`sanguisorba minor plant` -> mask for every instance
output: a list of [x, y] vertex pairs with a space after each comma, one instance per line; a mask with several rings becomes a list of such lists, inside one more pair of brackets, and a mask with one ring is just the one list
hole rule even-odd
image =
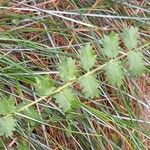
[[[35, 105], [49, 97], [58, 108], [58, 115], [63, 116], [64, 124], [65, 128], [59, 128], [59, 122], [61, 119], [55, 124], [54, 129], [58, 124], [58, 128], [66, 133], [66, 139], [75, 136], [83, 149], [91, 149], [90, 145], [87, 141], [96, 144], [91, 148], [95, 149], [105, 149], [108, 144], [110, 149], [123, 149], [123, 146], [130, 149], [147, 149], [142, 142], [142, 137], [144, 136], [149, 138], [147, 134], [139, 128], [138, 119], [133, 115], [132, 117], [126, 110], [125, 106], [119, 106], [125, 108], [119, 109], [117, 105], [110, 103], [111, 107], [103, 106], [103, 103], [96, 107], [93, 102], [104, 96], [105, 91], [104, 84], [110, 85], [110, 87], [117, 89], [115, 92], [122, 93], [124, 89], [127, 74], [133, 78], [135, 78], [139, 75], [143, 74], [146, 70], [144, 63], [144, 57], [141, 50], [146, 45], [138, 46], [138, 30], [135, 26], [130, 28], [125, 28], [122, 33], [118, 34], [112, 31], [109, 35], [103, 35], [101, 47], [101, 54], [96, 54], [91, 44], [88, 44], [84, 47], [80, 49], [76, 60], [70, 57], [64, 57], [57, 66], [59, 74], [59, 78], [55, 78], [52, 76], [35, 76], [31, 85], [35, 87], [36, 94], [38, 98], [34, 101], [23, 102], [16, 105], [12, 97], [1, 97], [0, 104], [0, 135], [3, 139], [11, 137], [19, 134], [23, 137], [22, 131], [25, 126], [31, 126], [31, 132], [33, 132], [35, 128], [43, 124], [51, 127], [50, 121], [47, 112], [47, 108], [42, 109], [41, 115], [37, 111]], [[89, 118], [93, 120], [93, 125], [97, 126], [97, 131], [92, 130], [90, 125], [92, 122], [87, 119]], [[102, 64], [97, 63], [97, 59], [103, 58], [106, 61]], [[107, 132], [108, 130], [112, 132], [112, 136], [107, 136]], [[119, 45], [124, 43], [124, 51]], [[101, 81], [101, 75], [105, 77], [105, 81]], [[94, 105], [88, 105], [88, 102], [92, 102]], [[123, 117], [128, 117], [128, 119], [124, 121]], [[84, 138], [85, 143], [80, 142]], [[121, 102], [121, 95], [120, 100]]]

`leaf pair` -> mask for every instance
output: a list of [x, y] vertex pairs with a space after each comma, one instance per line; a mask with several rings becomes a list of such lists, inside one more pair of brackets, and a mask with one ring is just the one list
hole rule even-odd
[[[61, 91], [54, 95], [51, 96], [56, 99], [56, 103], [58, 103], [59, 108], [62, 108], [64, 112], [66, 112], [72, 109], [72, 105], [74, 104], [77, 99], [76, 97], [71, 89], [72, 88], [65, 88], [65, 89]], [[52, 93], [55, 89], [55, 87], [52, 80], [48, 77], [50, 76], [43, 76], [41, 77], [36, 79], [35, 87], [37, 92], [40, 96], [48, 96], [52, 94]], [[74, 66], [74, 61], [70, 58], [66, 60], [68, 61], [62, 62], [59, 66], [60, 74], [63, 80], [70, 80], [74, 78], [74, 71], [69, 71], [73, 69], [71, 68], [76, 66]], [[69, 65], [73, 65], [70, 69], [66, 67]], [[65, 76], [63, 76], [68, 74], [67, 79], [64, 79]], [[71, 64], [68, 63], [71, 62]], [[64, 67], [64, 71], [63, 69]]]
[[[128, 55], [128, 61], [129, 69], [132, 75], [136, 76], [141, 74], [144, 73], [145, 69], [144, 62], [144, 58], [143, 54], [139, 52], [135, 52], [131, 51]], [[132, 28], [127, 28], [123, 30], [123, 40], [125, 45], [129, 51], [137, 47], [138, 41], [138, 28], [134, 27], [130, 27]]]
[[[79, 82], [80, 85], [84, 94], [85, 94], [87, 98], [93, 98], [99, 95], [98, 82], [98, 81], [94, 75], [89, 75], [91, 76], [87, 76], [80, 79]], [[71, 89], [67, 88], [62, 91], [54, 96], [56, 98], [56, 102], [58, 103], [60, 108], [61, 108], [65, 111], [70, 110], [73, 105], [76, 105], [78, 100]], [[70, 81], [75, 79], [77, 76], [77, 69], [75, 65], [75, 60], [74, 60], [71, 58], [67, 58], [66, 60], [60, 63], [59, 67], [59, 71], [61, 79], [66, 82], [66, 81]], [[88, 71], [93, 67], [96, 61], [96, 55], [95, 55], [91, 45], [89, 44], [87, 44], [83, 50], [81, 50], [79, 54], [80, 64], [83, 69], [83, 70]]]
[[[90, 76], [85, 76], [79, 80], [79, 83], [81, 87], [83, 92], [86, 96], [87, 98], [91, 98], [98, 97], [99, 95], [99, 91], [98, 86], [99, 88], [98, 80], [97, 80], [95, 75], [88, 75]], [[85, 71], [87, 72], [95, 65], [96, 59], [97, 56], [95, 55], [91, 45], [89, 44], [88, 44], [81, 50], [80, 51], [79, 56], [81, 68]], [[75, 65], [75, 60], [74, 60], [71, 58], [67, 58], [66, 60], [61, 62], [59, 66], [59, 70], [60, 76], [63, 81], [70, 81], [75, 79], [77, 75], [77, 69]]]
[[[116, 58], [119, 53], [120, 48], [119, 45], [119, 38], [117, 33], [112, 32], [108, 35], [104, 35], [104, 39], [103, 37], [102, 42], [103, 43], [102, 46], [103, 46], [102, 51], [104, 54], [105, 55], [109, 58]], [[125, 28], [122, 33], [123, 39], [123, 41], [128, 50], [131, 50], [137, 47], [138, 39], [138, 28], [134, 27], [130, 27], [132, 28]]]
[[[118, 34], [117, 34], [113, 32], [106, 36], [106, 34], [102, 40], [102, 51], [105, 56], [112, 59], [117, 57], [119, 53], [120, 48], [119, 45], [119, 39]], [[111, 85], [121, 86], [124, 78], [122, 68], [123, 68], [120, 61], [113, 61], [109, 62], [105, 68], [108, 81]], [[128, 57], [127, 55], [127, 60], [131, 74], [136, 76], [144, 72], [145, 67], [144, 64], [143, 55], [139, 52], [129, 52]], [[122, 34], [123, 36], [123, 41], [125, 45], [129, 51], [135, 48], [136, 48], [138, 41], [138, 29], [134, 27], [130, 27], [132, 28], [126, 28], [124, 29]]]
[[[124, 75], [123, 68], [120, 61], [110, 61], [106, 66], [106, 68], [105, 66], [106, 74], [108, 81], [111, 85], [120, 87], [123, 83]], [[140, 52], [130, 52], [127, 57], [128, 59], [128, 61], [129, 69], [132, 75], [136, 76], [141, 74], [144, 73], [145, 69], [144, 63], [143, 56]]]
[[[106, 34], [102, 40], [103, 43], [102, 44], [103, 48], [102, 46], [102, 51], [105, 56], [107, 56], [107, 57], [112, 59], [117, 57], [119, 53], [120, 48], [119, 45], [119, 38], [117, 33], [111, 32], [110, 34], [106, 36]], [[121, 65], [121, 62], [119, 61], [109, 61], [106, 66], [105, 69], [107, 78], [109, 83], [112, 85], [120, 87], [122, 85], [123, 81], [123, 73]]]
[[[99, 88], [99, 84], [98, 80], [97, 80], [95, 75], [91, 74], [87, 76], [83, 76], [79, 81], [79, 83], [81, 87], [82, 91], [85, 95], [86, 98], [91, 98], [98, 97], [100, 93]], [[83, 69], [84, 70], [88, 72], [95, 64], [97, 56], [98, 55], [95, 55], [91, 45], [89, 44], [87, 44], [83, 50], [80, 50], [80, 52], [79, 57], [81, 66]]]

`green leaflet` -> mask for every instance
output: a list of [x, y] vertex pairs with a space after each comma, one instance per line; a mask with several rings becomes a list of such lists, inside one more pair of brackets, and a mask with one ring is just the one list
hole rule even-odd
[[61, 107], [65, 113], [66, 112], [70, 110], [72, 110], [70, 109], [76, 105], [76, 103], [77, 99], [73, 92], [72, 93], [72, 89], [68, 88], [65, 88], [65, 89], [61, 91], [55, 95], [54, 96], [55, 100], [56, 98], [56, 103], [58, 103], [60, 109]]
[[130, 52], [128, 56], [128, 61], [129, 69], [131, 72], [131, 74], [136, 76], [137, 75], [144, 73], [145, 68], [144, 63], [143, 57], [145, 57], [139, 52]]
[[98, 56], [94, 55], [94, 51], [92, 50], [92, 46], [89, 44], [87, 44], [84, 49], [85, 50], [81, 50], [79, 56], [79, 57], [81, 61], [81, 66], [85, 71], [89, 71], [89, 69], [91, 69], [94, 65], [96, 61], [96, 57]]
[[100, 92], [99, 89], [99, 83], [95, 76], [93, 75], [87, 75], [89, 76], [82, 77], [79, 81], [80, 84], [82, 88], [82, 90], [86, 97], [89, 98], [99, 97]]
[[8, 137], [12, 135], [13, 133], [14, 130], [15, 132], [16, 121], [13, 117], [9, 116], [11, 117], [0, 118], [0, 136], [4, 136]]
[[9, 114], [11, 114], [16, 110], [15, 101], [14, 103], [13, 99], [4, 97], [4, 98], [0, 100], [0, 115], [2, 115], [6, 117], [3, 117], [0, 118], [0, 136], [4, 136], [8, 137], [12, 135], [13, 133], [14, 130], [15, 132], [16, 121], [13, 117], [9, 116], [11, 117], [7, 117], [5, 116]]
[[124, 76], [123, 77], [123, 72], [121, 66], [121, 62], [120, 61], [117, 61], [113, 62], [108, 62], [107, 66], [105, 67], [106, 71], [106, 73], [108, 81], [111, 85], [120, 87], [122, 85]]
[[44, 76], [38, 77], [36, 79], [36, 83], [34, 85], [37, 92], [40, 96], [48, 96], [53, 92], [55, 88], [53, 82], [48, 75]]
[[128, 49], [129, 50], [133, 50], [131, 49], [136, 48], [138, 40], [138, 28], [134, 27], [130, 27], [132, 28], [127, 28], [123, 30], [123, 40], [125, 45]]
[[102, 47], [102, 51], [104, 54], [105, 55], [109, 58], [113, 58], [117, 56], [119, 53], [119, 38], [117, 33], [111, 32], [110, 34], [106, 36], [106, 34], [102, 40], [103, 44], [102, 45], [103, 49]]
[[74, 60], [70, 57], [68, 58], [66, 59], [68, 60], [64, 60], [59, 64], [58, 68], [60, 75], [61, 79], [64, 81], [70, 81], [75, 79], [77, 74], [77, 69], [75, 65], [75, 60]]
[[14, 100], [10, 98], [9, 99], [5, 97], [4, 98], [0, 100], [0, 113], [1, 115], [5, 115], [10, 114], [14, 112], [16, 108]]

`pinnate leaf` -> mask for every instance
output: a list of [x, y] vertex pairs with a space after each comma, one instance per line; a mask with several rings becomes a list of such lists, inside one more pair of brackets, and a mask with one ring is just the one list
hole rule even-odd
[[68, 60], [63, 60], [59, 65], [58, 69], [59, 69], [60, 76], [63, 81], [70, 81], [75, 79], [77, 74], [77, 69], [75, 65], [75, 60], [74, 60], [70, 57], [68, 58], [66, 59]]
[[120, 87], [122, 85], [124, 76], [123, 77], [123, 72], [121, 66], [121, 62], [119, 61], [115, 61], [113, 62], [109, 62], [106, 67], [105, 70], [106, 68], [106, 73], [108, 81], [111, 85]]
[[95, 56], [93, 49], [92, 51], [92, 46], [89, 44], [87, 44], [84, 49], [80, 51], [79, 57], [81, 61], [81, 66], [85, 71], [89, 71], [89, 69], [91, 69], [94, 65], [96, 61], [96, 54]]
[[129, 50], [133, 50], [131, 49], [136, 48], [138, 40], [138, 28], [134, 27], [130, 27], [132, 28], [125, 28], [123, 31], [123, 40], [125, 44], [125, 45], [128, 49]]
[[71, 109], [75, 103], [76, 103], [77, 99], [73, 92], [72, 93], [72, 89], [68, 88], [65, 88], [65, 89], [54, 95], [55, 100], [56, 98], [56, 103], [58, 103], [59, 108], [62, 108], [64, 112], [66, 112], [70, 110], [71, 110]]
[[109, 58], [113, 58], [117, 56], [119, 53], [119, 38], [117, 33], [112, 32], [108, 35], [105, 35], [103, 39], [102, 40], [103, 44], [102, 42], [102, 51], [104, 54], [105, 55]]
[[14, 130], [15, 132], [16, 121], [13, 117], [9, 116], [11, 117], [0, 118], [0, 136], [4, 136], [8, 137], [12, 135], [13, 133]]
[[143, 73], [144, 73], [145, 68], [144, 63], [143, 57], [145, 57], [139, 52], [130, 52], [128, 56], [128, 59], [129, 69], [131, 72], [131, 74], [137, 76], [135, 75], [139, 75]]
[[86, 98], [90, 98], [99, 97], [100, 92], [99, 89], [99, 85], [98, 81], [94, 75], [87, 75], [89, 76], [85, 76], [80, 79], [79, 82], [81, 86], [82, 90], [86, 97]]

